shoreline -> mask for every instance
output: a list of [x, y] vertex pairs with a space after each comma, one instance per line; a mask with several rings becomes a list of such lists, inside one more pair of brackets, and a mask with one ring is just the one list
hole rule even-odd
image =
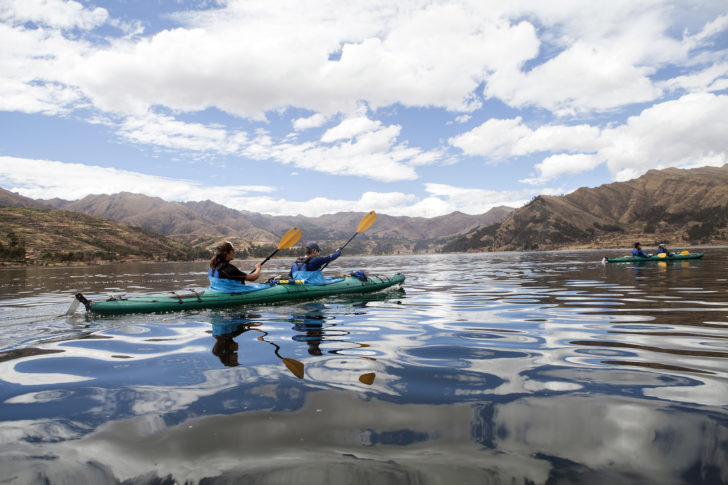
[[[98, 260], [91, 262], [73, 262], [69, 263], [53, 262], [36, 262], [32, 261], [24, 262], [0, 261], [0, 269], [10, 269], [35, 267], [57, 267], [61, 268], [78, 267], [88, 267], [115, 264], [143, 264], [166, 263], [207, 263], [208, 259], [180, 260], [159, 260], [132, 259], [128, 260]], [[438, 252], [412, 252], [380, 255], [368, 254], [352, 254], [351, 257], [411, 256], [437, 255], [514, 253], [512, 252], [533, 253], [562, 252], [573, 251], [631, 251], [632, 247], [597, 247], [581, 245], [571, 245], [573, 246], [545, 249], [522, 250], [471, 251], [442, 253]], [[682, 250], [688, 249], [714, 249], [727, 248], [728, 244], [708, 244], [704, 245], [698, 245], [674, 246]], [[237, 261], [257, 261], [261, 258], [245, 258]], [[288, 258], [272, 258], [275, 259], [290, 259]]]

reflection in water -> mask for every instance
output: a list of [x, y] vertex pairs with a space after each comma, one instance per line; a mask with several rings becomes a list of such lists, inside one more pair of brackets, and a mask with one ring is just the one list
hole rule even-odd
[[[281, 356], [281, 346], [274, 341], [269, 331], [263, 330], [263, 325], [260, 321], [263, 317], [259, 314], [241, 314], [230, 317], [215, 316], [211, 321], [213, 328], [212, 333], [215, 340], [212, 350], [212, 354], [218, 357], [223, 365], [233, 367], [240, 365], [238, 354], [240, 344], [234, 339], [249, 331], [253, 331], [258, 333], [256, 340], [270, 344], [274, 349], [273, 354], [278, 357], [295, 377], [303, 380], [305, 366], [303, 362], [290, 357]], [[292, 324], [293, 335], [292, 340], [306, 345], [308, 356], [325, 356], [321, 346], [324, 341], [330, 347], [333, 342], [344, 342], [355, 345], [359, 348], [368, 348], [369, 344], [358, 344], [347, 339], [350, 332], [336, 328], [337, 324], [332, 321], [327, 323], [330, 317], [325, 316], [326, 309], [324, 305], [319, 303], [302, 305], [302, 312], [292, 314], [285, 319]], [[376, 377], [376, 372], [367, 372], [359, 376], [358, 381], [367, 385], [372, 385]], [[344, 352], [344, 348], [329, 348], [326, 353], [335, 355]], [[363, 359], [376, 360], [372, 357], [362, 356]], [[363, 302], [356, 306], [362, 307]]]

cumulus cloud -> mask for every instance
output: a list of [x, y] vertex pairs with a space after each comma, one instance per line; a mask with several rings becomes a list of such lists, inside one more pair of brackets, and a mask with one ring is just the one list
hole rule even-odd
[[125, 191], [159, 197], [168, 200], [203, 200], [207, 199], [221, 201], [237, 197], [250, 192], [273, 192], [273, 187], [248, 185], [242, 186], [223, 186], [211, 187], [199, 182], [151, 176], [141, 173], [105, 167], [45, 160], [38, 160], [4, 156], [0, 156], [0, 184], [10, 190], [31, 198], [44, 199], [59, 198], [69, 200], [75, 200], [91, 194], [111, 194]]
[[505, 120], [492, 119], [471, 131], [450, 139], [450, 143], [469, 155], [483, 156], [489, 158], [507, 158], [543, 152], [553, 153], [534, 166], [539, 175], [521, 181], [533, 184], [542, 183], [564, 174], [572, 174], [590, 170], [605, 162], [616, 180], [621, 181], [636, 177], [653, 168], [677, 167], [688, 168], [707, 165], [718, 166], [728, 162], [728, 119], [725, 115], [728, 109], [728, 95], [717, 95], [709, 93], [694, 93], [655, 105], [628, 119], [625, 123], [601, 129], [587, 125], [566, 126], [562, 125], [545, 125], [533, 130], [524, 125], [520, 118]]
[[432, 196], [421, 203], [426, 204], [428, 200], [436, 200], [439, 206], [436, 215], [458, 211], [470, 214], [482, 214], [495, 207], [502, 206], [519, 207], [525, 204], [536, 194], [530, 189], [515, 191], [500, 191], [458, 187], [447, 184], [426, 183], [426, 191]]
[[378, 131], [381, 126], [381, 122], [372, 120], [365, 116], [359, 116], [343, 120], [340, 124], [326, 131], [321, 138], [321, 141], [328, 143], [344, 139], [350, 139], [364, 133]]
[[514, 119], [490, 119], [479, 126], [470, 131], [451, 138], [448, 141], [451, 145], [461, 149], [467, 155], [478, 155], [493, 159], [501, 159], [513, 155], [513, 147], [515, 143], [531, 134], [532, 130], [523, 124], [521, 116]]
[[22, 24], [29, 22], [45, 26], [64, 29], [78, 28], [88, 30], [103, 24], [108, 18], [108, 12], [101, 7], [87, 8], [82, 4], [76, 1], [50, 0], [5, 0], [0, 6], [0, 20], [13, 24]]
[[592, 170], [603, 162], [598, 156], [590, 154], [570, 154], [562, 153], [547, 157], [542, 162], [535, 165], [535, 167], [540, 173], [538, 178], [529, 178], [521, 180], [522, 182], [534, 185], [538, 185], [564, 174], [574, 174]]
[[[520, 206], [536, 194], [532, 191], [507, 191], [503, 192], [461, 188], [443, 184], [426, 184], [427, 197], [423, 198], [416, 195], [400, 192], [382, 192], [366, 191], [357, 198], [349, 200], [318, 197], [307, 200], [289, 200], [268, 195], [276, 191], [275, 187], [246, 185], [212, 186], [195, 181], [150, 176], [142, 173], [81, 164], [0, 156], [0, 185], [10, 190], [35, 199], [48, 199], [57, 197], [68, 200], [76, 200], [91, 194], [112, 194], [125, 191], [177, 201], [195, 201], [210, 200], [232, 208], [274, 215], [302, 214], [313, 217], [337, 211], [355, 211], [360, 212], [372, 210], [394, 216], [434, 217], [457, 211], [472, 214], [481, 214], [498, 205]], [[88, 179], [93, 179], [95, 184], [89, 184]]]
[[[678, 39], [670, 31], [681, 8], [663, 9], [659, 2], [593, 2], [587, 5], [573, 2], [510, 3], [498, 6], [471, 0], [440, 2], [416, 0], [405, 5], [384, 1], [333, 3], [329, 0], [309, 1], [281, 0], [274, 9], [265, 4], [232, 0], [210, 10], [183, 11], [171, 17], [179, 22], [178, 26], [147, 35], [103, 39], [67, 34], [66, 29], [89, 30], [104, 24], [117, 25], [105, 9], [87, 6], [75, 1], [47, 0], [9, 0], [0, 7], [0, 20], [21, 42], [6, 44], [25, 52], [20, 58], [39, 67], [31, 79], [13, 75], [30, 91], [34, 83], [67, 86], [100, 109], [139, 116], [158, 104], [178, 111], [197, 111], [212, 107], [250, 119], [264, 120], [267, 112], [290, 106], [308, 109], [317, 114], [296, 121], [298, 130], [308, 126], [321, 126], [321, 116], [354, 111], [363, 100], [373, 108], [395, 105], [442, 108], [460, 112], [472, 112], [483, 104], [477, 88], [484, 85], [483, 95], [498, 98], [513, 106], [541, 106], [561, 115], [607, 109], [655, 99], [663, 90], [651, 79], [658, 69], [688, 59], [692, 51], [713, 41], [728, 25], [725, 14], [712, 19], [694, 34]], [[23, 46], [40, 46], [33, 36], [45, 36], [41, 52]], [[26, 22], [42, 25], [49, 29], [27, 29]]]
[[450, 145], [460, 148], [467, 156], [481, 156], [493, 160], [502, 160], [517, 156], [546, 151], [565, 151], [574, 152], [595, 150], [599, 145], [600, 131], [598, 127], [587, 125], [544, 125], [534, 130], [524, 124], [521, 116], [513, 119], [491, 119], [470, 131], [449, 139]]
[[119, 127], [118, 132], [124, 138], [135, 143], [178, 150], [186, 150], [196, 152], [211, 152], [227, 154], [240, 152], [249, 141], [246, 132], [230, 132], [222, 126], [208, 125], [197, 123], [188, 123], [177, 120], [172, 117], [149, 112], [139, 116], [126, 117]]
[[606, 160], [610, 170], [618, 181], [627, 180], [643, 173], [649, 169], [671, 167], [690, 168], [707, 165], [720, 166], [728, 162], [728, 116], [728, 95], [716, 95], [709, 93], [697, 93], [686, 95], [678, 99], [665, 102], [646, 109], [637, 116], [630, 117], [626, 124], [610, 129], [604, 130], [601, 137], [604, 147], [599, 150], [599, 155]]
[[298, 118], [293, 121], [293, 126], [294, 130], [299, 131], [323, 126], [327, 122], [327, 117], [320, 113], [316, 113], [306, 118]]

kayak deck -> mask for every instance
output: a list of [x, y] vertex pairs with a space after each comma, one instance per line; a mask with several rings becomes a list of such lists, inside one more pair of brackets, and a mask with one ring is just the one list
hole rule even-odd
[[239, 293], [223, 293], [208, 289], [189, 289], [170, 292], [129, 297], [113, 296], [108, 299], [89, 301], [80, 293], [75, 296], [85, 306], [87, 311], [100, 314], [146, 313], [216, 308], [248, 304], [272, 303], [286, 301], [315, 299], [328, 296], [374, 292], [402, 283], [406, 280], [404, 274], [399, 273], [389, 276], [367, 276], [365, 281], [347, 275], [340, 281], [324, 285], [314, 285], [297, 283], [291, 284], [277, 284], [261, 289]]
[[610, 263], [629, 262], [658, 261], [675, 261], [695, 259], [699, 259], [703, 257], [704, 253], [692, 253], [688, 254], [674, 254], [670, 256], [661, 257], [657, 256], [643, 257], [635, 257], [631, 256], [627, 257], [611, 258], [605, 258], [606, 262]]

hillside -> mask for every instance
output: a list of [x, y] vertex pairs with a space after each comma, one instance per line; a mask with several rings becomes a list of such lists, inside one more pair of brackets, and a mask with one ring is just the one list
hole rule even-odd
[[104, 219], [75, 212], [21, 207], [0, 207], [0, 261], [23, 263], [57, 263], [147, 260], [158, 261], [199, 259], [209, 257], [208, 252], [171, 239], [137, 228], [133, 228], [109, 219]]
[[[127, 193], [118, 193], [111, 195], [91, 195], [76, 201], [44, 201], [58, 208], [109, 218], [129, 225], [143, 228], [195, 246], [209, 247], [226, 238], [243, 248], [259, 245], [277, 244], [281, 235], [294, 226], [300, 227], [306, 240], [317, 240], [332, 249], [346, 241], [352, 235], [364, 213], [343, 212], [316, 217], [294, 216], [274, 216], [231, 209], [211, 201], [197, 202], [168, 202], [156, 197]], [[413, 217], [395, 217], [382, 214], [378, 215], [376, 224], [355, 240], [347, 249], [352, 253], [378, 253], [435, 251], [445, 241], [484, 225], [488, 225], [501, 220], [515, 209], [499, 206], [482, 215], [469, 215], [456, 212], [448, 215], [431, 218]]]
[[499, 223], [478, 228], [463, 236], [453, 240], [444, 246], [445, 251], [542, 250], [572, 247], [594, 248], [615, 247], [629, 247], [636, 239], [648, 246], [664, 242], [672, 246], [702, 244], [728, 244], [728, 164], [721, 167], [707, 167], [685, 170], [678, 169], [652, 170], [634, 180], [603, 185], [596, 188], [583, 188], [564, 196], [539, 196]]

